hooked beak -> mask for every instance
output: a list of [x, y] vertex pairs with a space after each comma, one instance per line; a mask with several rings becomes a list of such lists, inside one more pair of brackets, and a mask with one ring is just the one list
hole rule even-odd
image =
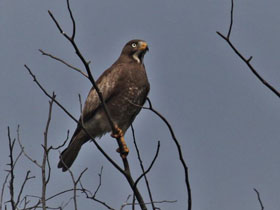
[[139, 44], [140, 46], [139, 45], [139, 50], [144, 51], [149, 51], [149, 49], [147, 43], [143, 41], [142, 40]]

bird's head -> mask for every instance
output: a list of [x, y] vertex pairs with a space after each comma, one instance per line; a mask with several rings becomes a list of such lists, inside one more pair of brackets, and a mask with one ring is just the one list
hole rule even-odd
[[148, 46], [146, 42], [142, 40], [138, 40], [136, 39], [128, 42], [124, 47], [122, 51], [121, 55], [127, 56], [131, 59], [132, 59], [138, 63], [142, 63], [145, 53], [149, 50]]

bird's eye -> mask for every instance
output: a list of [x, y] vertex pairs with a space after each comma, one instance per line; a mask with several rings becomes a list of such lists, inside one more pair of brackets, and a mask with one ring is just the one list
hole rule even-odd
[[132, 46], [134, 48], [137, 46], [136, 43], [132, 43], [131, 47]]

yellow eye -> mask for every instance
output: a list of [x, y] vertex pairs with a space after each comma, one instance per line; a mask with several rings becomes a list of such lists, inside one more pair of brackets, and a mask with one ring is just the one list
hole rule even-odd
[[132, 43], [131, 47], [132, 46], [134, 48], [137, 46], [136, 43]]

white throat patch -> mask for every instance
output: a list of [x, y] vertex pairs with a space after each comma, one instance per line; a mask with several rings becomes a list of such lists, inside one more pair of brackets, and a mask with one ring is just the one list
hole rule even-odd
[[136, 63], [141, 63], [141, 62], [139, 58], [139, 53], [137, 52], [135, 52], [132, 57], [134, 57], [132, 58], [138, 62]]

